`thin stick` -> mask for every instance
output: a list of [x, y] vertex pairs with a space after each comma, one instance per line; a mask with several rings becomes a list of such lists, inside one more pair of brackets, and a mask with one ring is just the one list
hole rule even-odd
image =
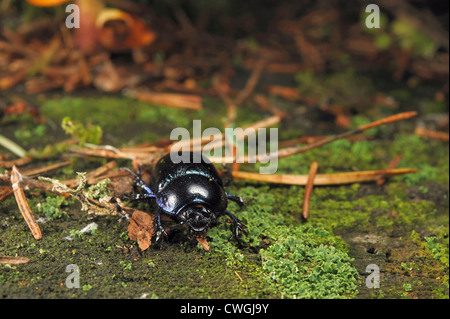
[[287, 116], [287, 113], [277, 108], [276, 106], [269, 102], [269, 99], [265, 96], [261, 94], [255, 94], [253, 98], [254, 101], [259, 105], [262, 110], [264, 110], [268, 111], [274, 115], [277, 115], [283, 118]]
[[19, 209], [23, 216], [35, 239], [38, 240], [42, 238], [42, 234], [39, 225], [38, 225], [26, 199], [23, 189], [21, 185], [22, 180], [22, 176], [15, 165], [12, 170], [11, 177], [11, 182], [14, 193]]
[[154, 104], [162, 105], [182, 109], [198, 111], [202, 109], [202, 97], [198, 95], [183, 94], [173, 93], [165, 93], [145, 91], [132, 91], [130, 90], [127, 95], [136, 99]]
[[8, 186], [6, 187], [0, 191], [0, 201], [1, 201], [6, 198], [8, 198], [12, 193], [13, 195], [13, 191], [12, 187], [8, 187]]
[[229, 126], [235, 121], [237, 113], [237, 107], [247, 100], [253, 92], [258, 82], [266, 63], [264, 61], [260, 61], [253, 69], [251, 74], [244, 88], [240, 91], [238, 95], [234, 101], [230, 98], [226, 92], [222, 89], [219, 77], [215, 76], [213, 79], [213, 85], [214, 89], [227, 107], [227, 121]]
[[21, 174], [29, 176], [42, 174], [59, 168], [69, 165], [73, 162], [69, 160], [67, 161], [61, 162], [49, 165], [42, 167], [35, 168], [29, 169], [23, 169]]
[[16, 257], [0, 256], [0, 264], [20, 264], [27, 263], [29, 262], [29, 258], [23, 257]]
[[427, 129], [421, 127], [417, 127], [414, 133], [419, 136], [423, 138], [427, 138], [441, 140], [447, 142], [449, 141], [449, 133], [447, 132], [436, 131]]
[[94, 148], [82, 147], [73, 147], [72, 146], [71, 151], [81, 154], [89, 156], [103, 157], [108, 158], [127, 158], [132, 159], [134, 158], [133, 154], [129, 153], [124, 153], [116, 149], [110, 149], [105, 147], [107, 146], [104, 146], [105, 148], [98, 147]]
[[[327, 138], [318, 141], [302, 147], [290, 147], [279, 150], [275, 152], [263, 155], [250, 156], [244, 156], [243, 163], [265, 162], [275, 158], [281, 158], [290, 156], [308, 151], [314, 149], [330, 143], [340, 139], [347, 138], [353, 135], [359, 134], [366, 130], [382, 125], [383, 125], [410, 118], [416, 115], [418, 112], [404, 112], [381, 119], [365, 125], [360, 126], [356, 129], [349, 131]], [[222, 159], [216, 159], [211, 161], [218, 163], [228, 163], [233, 160], [230, 158], [224, 158]]]
[[[213, 135], [205, 137], [193, 138], [189, 140], [184, 140], [173, 143], [169, 148], [177, 143], [177, 147], [181, 148], [189, 145], [198, 151], [198, 147], [196, 148], [194, 147], [207, 143], [209, 147], [216, 147], [223, 146], [224, 132], [219, 134]], [[253, 129], [256, 131], [260, 128], [266, 128], [278, 124], [282, 119], [282, 117], [278, 115], [274, 115], [259, 121], [253, 123], [243, 128], [244, 132], [247, 129]], [[237, 136], [236, 139], [239, 141], [246, 136]], [[213, 162], [215, 161], [211, 159]]]
[[235, 121], [237, 114], [237, 105], [228, 95], [223, 89], [220, 82], [220, 78], [218, 76], [214, 76], [213, 79], [213, 87], [216, 92], [225, 104], [227, 108], [227, 120], [228, 124], [232, 123]]
[[[106, 164], [101, 166], [94, 170], [86, 174], [86, 179], [88, 184], [92, 184], [92, 180], [94, 180], [98, 177], [105, 174], [110, 171], [116, 167], [117, 167], [117, 162], [115, 161], [111, 161]], [[74, 187], [78, 186], [80, 182], [79, 178], [75, 179], [72, 179], [64, 181], [62, 183], [69, 186], [70, 187]]]
[[395, 122], [402, 120], [408, 119], [417, 115], [417, 112], [413, 111], [409, 111], [411, 112], [405, 112], [396, 114], [373, 122], [365, 125], [363, 125], [357, 128], [357, 130], [361, 131], [361, 132], [371, 128]]
[[361, 133], [366, 130], [379, 126], [410, 118], [418, 114], [416, 112], [404, 112], [375, 121], [365, 125], [359, 126], [357, 129], [345, 132], [332, 137], [321, 140], [303, 147], [296, 147], [283, 149], [278, 152], [278, 158], [286, 157], [292, 155], [305, 152], [310, 150], [330, 143], [340, 139], [346, 138], [353, 135]]
[[8, 161], [0, 161], [0, 167], [7, 168], [11, 168], [14, 166], [22, 166], [27, 164], [31, 162], [33, 158], [29, 156], [25, 156], [25, 157], [12, 160]]
[[237, 97], [236, 96], [235, 104], [239, 106], [249, 98], [253, 92], [258, 82], [265, 67], [266, 63], [265, 61], [261, 61], [256, 64], [256, 65], [251, 74], [243, 90], [239, 93]]
[[237, 271], [234, 271], [235, 274], [242, 283], [243, 280], [242, 278]]
[[[388, 164], [387, 169], [392, 169], [396, 168], [400, 161], [402, 157], [402, 155], [398, 155]], [[383, 177], [376, 181], [376, 185], [379, 186], [380, 186], [385, 183], [385, 178]]]
[[[378, 180], [381, 177], [389, 177], [403, 174], [414, 173], [418, 171], [417, 169], [407, 168], [397, 168], [399, 169], [385, 170], [380, 170], [364, 171], [329, 174], [317, 174], [314, 181], [315, 186], [322, 185], [336, 185], [363, 182]], [[233, 177], [239, 179], [244, 179], [269, 183], [296, 185], [302, 186], [307, 185], [308, 175], [275, 174], [263, 174], [237, 171], [232, 173]]]
[[311, 164], [306, 186], [304, 191], [304, 195], [303, 206], [302, 215], [305, 220], [307, 220], [309, 216], [309, 204], [312, 191], [318, 167], [318, 163], [315, 161]]

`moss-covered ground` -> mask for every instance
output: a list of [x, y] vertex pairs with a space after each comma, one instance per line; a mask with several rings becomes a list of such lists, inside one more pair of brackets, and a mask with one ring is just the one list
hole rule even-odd
[[[449, 233], [449, 154], [448, 143], [420, 138], [412, 133], [415, 122], [410, 120], [367, 132], [368, 139], [353, 142], [342, 140], [309, 152], [279, 160], [278, 173], [307, 173], [312, 160], [319, 161], [319, 173], [326, 173], [385, 168], [396, 155], [403, 155], [399, 167], [419, 168], [419, 173], [389, 179], [381, 186], [369, 183], [314, 188], [311, 200], [309, 221], [300, 220], [304, 187], [258, 183], [236, 179], [227, 189], [229, 193], [242, 196], [247, 203], [242, 209], [232, 202], [229, 207], [247, 226], [247, 234], [238, 242], [230, 238], [229, 224], [223, 223], [209, 231], [207, 236], [212, 249], [207, 253], [195, 241], [189, 240], [183, 230], [175, 227], [169, 235], [169, 240], [142, 252], [127, 236], [128, 221], [115, 216], [90, 218], [80, 211], [79, 203], [36, 191], [28, 193], [29, 202], [40, 222], [43, 240], [34, 240], [12, 197], [0, 202], [0, 255], [29, 257], [30, 262], [18, 265], [0, 264], [0, 298], [281, 298], [448, 298]], [[77, 122], [101, 126], [103, 133], [102, 143], [118, 146], [167, 138], [173, 127], [192, 128], [192, 119], [202, 119], [202, 127], [222, 127], [226, 110], [220, 101], [205, 98], [203, 111], [196, 113], [149, 105], [122, 97], [48, 96], [35, 98], [42, 113], [53, 125], [37, 124], [26, 118], [12, 120], [7, 133], [28, 149], [35, 147], [37, 155], [45, 146], [66, 138], [60, 127], [61, 121], [67, 116]], [[280, 126], [280, 140], [308, 134], [308, 121], [317, 120], [310, 117], [300, 118], [294, 115]], [[77, 159], [72, 164], [51, 174], [56, 178], [74, 178], [77, 171], [89, 171], [105, 163], [105, 159]], [[243, 126], [265, 117], [250, 104], [239, 109], [237, 125]], [[377, 265], [380, 271], [380, 287], [370, 289], [366, 284], [368, 265]], [[67, 265], [78, 265], [80, 273], [80, 288], [68, 288], [66, 281], [71, 272], [66, 272]], [[354, 126], [380, 115], [370, 111], [354, 117]], [[412, 99], [406, 89], [388, 92], [402, 102]], [[96, 230], [86, 233], [78, 232], [93, 221], [98, 225]], [[242, 166], [243, 170], [257, 171], [258, 165]], [[281, 108], [294, 111], [296, 106], [280, 103]], [[321, 135], [330, 134], [317, 125], [315, 133]], [[124, 159], [119, 165], [131, 165]], [[422, 114], [427, 110], [416, 105]]]

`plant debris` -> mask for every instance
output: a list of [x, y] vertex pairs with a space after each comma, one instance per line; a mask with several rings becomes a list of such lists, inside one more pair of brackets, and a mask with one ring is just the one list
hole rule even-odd
[[0, 256], [0, 264], [22, 264], [27, 263], [31, 260], [29, 258], [25, 257], [14, 257]]
[[22, 176], [16, 167], [14, 166], [12, 170], [11, 177], [11, 181], [12, 187], [16, 201], [20, 211], [32, 233], [35, 239], [38, 240], [42, 239], [42, 234], [39, 226], [36, 222], [36, 220], [32, 211], [25, 196], [22, 186]]
[[315, 178], [318, 168], [318, 164], [317, 162], [313, 162], [310, 167], [310, 171], [309, 171], [307, 183], [306, 182], [305, 189], [303, 203], [302, 215], [305, 220], [307, 220], [309, 216], [309, 203], [314, 183]]

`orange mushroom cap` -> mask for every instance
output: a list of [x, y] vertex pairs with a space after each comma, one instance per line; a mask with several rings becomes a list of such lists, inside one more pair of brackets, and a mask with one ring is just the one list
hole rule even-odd
[[[118, 9], [105, 9], [97, 16], [96, 23], [96, 27], [99, 33], [98, 38], [100, 43], [107, 49], [118, 50], [134, 48], [147, 45], [153, 42], [156, 36], [152, 30], [148, 29], [144, 21], [144, 20]], [[114, 28], [108, 28], [107, 23], [112, 21], [120, 21], [124, 23], [124, 29], [115, 30]]]
[[35, 6], [42, 7], [50, 7], [59, 5], [71, 1], [69, 0], [25, 0], [29, 3]]

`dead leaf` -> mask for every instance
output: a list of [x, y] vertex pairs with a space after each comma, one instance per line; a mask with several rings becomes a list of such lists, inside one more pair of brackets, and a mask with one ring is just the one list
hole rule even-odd
[[205, 238], [197, 238], [197, 240], [201, 245], [205, 251], [209, 251], [210, 249], [209, 243], [207, 242]]
[[154, 231], [153, 218], [150, 214], [139, 210], [135, 210], [133, 214], [131, 219], [129, 220], [128, 235], [130, 239], [137, 242], [140, 249], [144, 251], [150, 247], [153, 234]]

